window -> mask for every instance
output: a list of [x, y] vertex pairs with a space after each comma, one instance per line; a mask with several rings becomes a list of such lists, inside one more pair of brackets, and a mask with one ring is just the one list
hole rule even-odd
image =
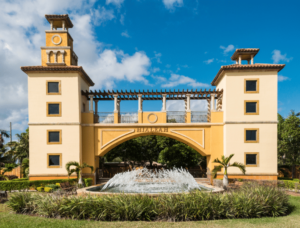
[[243, 101], [245, 102], [244, 105], [245, 106], [244, 109], [245, 113], [243, 114], [248, 115], [258, 115], [259, 113], [259, 101]]
[[245, 129], [244, 132], [245, 130], [244, 135], [244, 142], [247, 143], [258, 143], [259, 141], [259, 129], [255, 128], [257, 129]]
[[61, 115], [61, 102], [47, 102], [47, 116], [50, 117], [60, 117]]
[[61, 95], [61, 81], [47, 81], [46, 84], [46, 90], [47, 88], [46, 94], [49, 95]]
[[244, 88], [245, 86], [245, 91], [243, 92], [248, 93], [258, 93], [259, 91], [259, 79], [245, 79], [245, 83]]
[[47, 133], [47, 144], [60, 144], [62, 143], [61, 130], [48, 130]]
[[47, 167], [50, 168], [61, 168], [62, 166], [62, 154], [60, 153], [56, 154], [47, 154]]
[[257, 167], [259, 164], [259, 153], [256, 152], [252, 153], [254, 152], [246, 152], [245, 155], [245, 166], [248, 167]]

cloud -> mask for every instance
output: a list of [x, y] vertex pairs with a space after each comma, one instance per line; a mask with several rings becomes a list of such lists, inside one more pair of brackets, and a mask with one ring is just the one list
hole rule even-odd
[[99, 6], [97, 10], [92, 10], [92, 12], [94, 16], [93, 20], [94, 24], [98, 26], [102, 24], [103, 22], [114, 19], [115, 18], [114, 13], [114, 11], [112, 10], [107, 10], [105, 7], [101, 6], [103, 7]]
[[130, 38], [130, 36], [127, 31], [125, 31], [121, 33], [121, 37], [122, 36], [129, 38]]
[[120, 22], [123, 26], [124, 25], [125, 17], [125, 13], [121, 15], [120, 18]]
[[205, 59], [204, 63], [209, 64], [213, 62], [214, 60], [214, 58], [206, 60]]
[[210, 85], [203, 83], [197, 82], [196, 80], [186, 76], [182, 75], [175, 74], [171, 74], [171, 76], [168, 80], [168, 83], [162, 85], [162, 87], [175, 87], [179, 85], [187, 85], [193, 87], [193, 88], [198, 87], [209, 87]]
[[288, 80], [289, 80], [291, 79], [285, 76], [279, 75], [278, 76], [278, 81], [280, 82]]
[[159, 69], [161, 68], [156, 67], [155, 66], [152, 70], [153, 73], [155, 73], [161, 70]]
[[[167, 100], [166, 105], [167, 112], [168, 111], [185, 111], [185, 105], [183, 100]], [[205, 100], [191, 100], [190, 103], [190, 107], [191, 111], [207, 111], [207, 101]]]
[[113, 4], [117, 6], [118, 7], [122, 6], [120, 5], [125, 1], [123, 0], [106, 0], [106, 4]]
[[155, 57], [152, 58], [155, 59], [156, 59], [157, 63], [162, 63], [160, 57], [161, 59], [162, 54], [160, 53], [156, 53], [158, 52], [154, 51]]
[[137, 51], [130, 55], [126, 54], [121, 50], [111, 50], [102, 43], [98, 41], [95, 32], [95, 25], [102, 25], [103, 21], [108, 21], [114, 18], [113, 11], [108, 10], [104, 7], [99, 7], [95, 10], [91, 10], [94, 6], [95, 0], [89, 0], [85, 1], [77, 0], [54, 0], [50, 1], [38, 0], [18, 0], [14, 1], [5, 1], [1, 2], [0, 13], [0, 67], [1, 71], [0, 78], [0, 119], [0, 128], [9, 129], [9, 122], [13, 122], [13, 130], [24, 131], [27, 127], [28, 118], [27, 83], [27, 75], [20, 70], [20, 66], [35, 66], [41, 64], [40, 46], [45, 46], [45, 31], [50, 27], [44, 16], [46, 14], [64, 14], [68, 12], [75, 27], [69, 30], [74, 40], [74, 50], [79, 58], [79, 63], [86, 71], [97, 85], [92, 89], [110, 88], [114, 87], [115, 82], [123, 80], [131, 82], [137, 82], [148, 83], [146, 76], [150, 74], [148, 69], [151, 67], [151, 61], [143, 51]]
[[288, 62], [293, 59], [292, 57], [288, 58], [287, 57], [286, 58], [287, 54], [282, 55], [280, 50], [275, 50], [271, 53], [273, 54], [272, 57], [273, 63], [276, 64], [280, 62], [280, 61], [287, 62]]
[[165, 77], [161, 76], [154, 76], [152, 75], [151, 77], [156, 80], [156, 84], [160, 84], [161, 83], [166, 82], [167, 79]]
[[234, 49], [234, 45], [230, 44], [231, 45], [226, 46], [228, 47], [222, 46], [219, 47], [224, 50], [223, 53], [225, 55], [229, 54], [227, 53], [233, 51]]
[[166, 6], [164, 7], [170, 10], [170, 11], [174, 11], [176, 7], [182, 7], [183, 5], [183, 0], [163, 0], [163, 4]]

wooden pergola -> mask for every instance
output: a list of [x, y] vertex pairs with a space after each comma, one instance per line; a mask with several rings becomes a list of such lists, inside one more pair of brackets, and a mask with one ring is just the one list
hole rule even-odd
[[210, 90], [212, 89], [206, 90], [207, 89], [201, 90], [195, 90], [159, 90], [161, 91], [156, 90], [148, 91], [142, 90], [135, 91], [137, 90], [131, 91], [132, 90], [127, 91], [119, 90], [113, 91], [108, 90], [88, 91], [82, 91], [82, 95], [83, 95], [90, 99], [90, 96], [93, 96], [93, 100], [114, 100], [117, 95], [117, 100], [138, 100], [139, 96], [143, 100], [162, 100], [164, 96], [168, 100], [185, 100], [188, 96], [191, 99], [206, 99], [204, 100], [210, 99], [213, 94], [215, 99], [217, 99], [222, 96], [224, 90]]

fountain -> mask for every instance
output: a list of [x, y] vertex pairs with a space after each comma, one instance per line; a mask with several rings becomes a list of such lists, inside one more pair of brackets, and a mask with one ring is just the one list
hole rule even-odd
[[142, 168], [117, 174], [104, 185], [100, 186], [93, 187], [85, 190], [89, 191], [101, 193], [147, 193], [153, 194], [164, 193], [180, 193], [184, 192], [187, 193], [193, 190], [210, 191], [215, 190], [203, 185], [198, 184], [194, 178], [187, 170], [180, 168], [181, 169], [176, 168], [170, 169], [150, 170], [146, 168]]

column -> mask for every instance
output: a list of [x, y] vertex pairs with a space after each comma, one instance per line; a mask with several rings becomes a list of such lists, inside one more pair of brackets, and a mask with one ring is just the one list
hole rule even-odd
[[114, 121], [115, 125], [117, 123], [119, 123], [119, 108], [118, 95], [114, 95]]
[[211, 94], [211, 111], [215, 111], [215, 94]]
[[64, 50], [60, 50], [60, 52], [62, 56], [62, 63], [65, 63], [65, 51]]
[[89, 112], [93, 113], [93, 101], [94, 95], [89, 95], [90, 102], [89, 103]]
[[59, 51], [52, 51], [54, 55], [54, 63], [57, 63], [57, 52]]
[[117, 108], [118, 98], [117, 100], [118, 96], [119, 95], [114, 95], [114, 112], [118, 112], [118, 106]]
[[239, 64], [241, 64], [242, 58], [241, 54], [240, 56], [239, 54]]
[[255, 64], [254, 63], [254, 55], [251, 55], [251, 65]]
[[62, 30], [65, 30], [65, 21], [63, 19], [62, 24]]
[[53, 30], [53, 21], [51, 19], [50, 24], [50, 30]]
[[98, 108], [98, 100], [94, 100], [95, 105], [94, 120], [95, 123], [99, 123]]
[[47, 58], [47, 63], [50, 63], [50, 55], [51, 51], [50, 50], [46, 50]]
[[142, 98], [142, 94], [138, 94], [138, 112], [142, 112], [143, 111], [142, 108], [142, 102], [143, 102]]
[[167, 94], [162, 94], [162, 96], [163, 100], [162, 98], [163, 103], [162, 108], [162, 112], [166, 112], [166, 98]]
[[186, 104], [185, 108], [186, 116], [186, 121], [184, 122], [188, 123], [191, 123], [191, 117], [190, 102], [190, 98], [191, 94], [187, 94], [186, 97], [186, 101], [185, 99]]

